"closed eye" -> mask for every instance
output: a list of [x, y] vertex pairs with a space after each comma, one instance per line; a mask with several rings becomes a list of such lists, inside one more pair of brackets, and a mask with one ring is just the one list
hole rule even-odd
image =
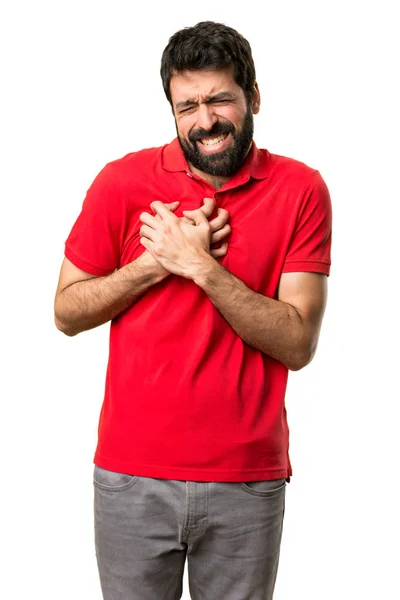
[[[222, 98], [217, 99], [217, 98], [213, 99], [211, 98], [205, 103], [208, 104], [227, 104], [232, 103], [236, 100], [235, 99], [229, 98]], [[194, 105], [188, 106], [179, 110], [179, 114], [182, 114], [190, 112], [196, 109], [199, 105], [195, 104]]]

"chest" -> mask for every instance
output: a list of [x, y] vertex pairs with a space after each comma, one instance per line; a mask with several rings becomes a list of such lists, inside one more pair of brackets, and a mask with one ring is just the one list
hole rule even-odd
[[[296, 222], [297, 197], [290, 189], [264, 182], [249, 182], [245, 185], [225, 191], [216, 191], [207, 184], [192, 180], [183, 173], [179, 173], [180, 177], [172, 178], [168, 185], [153, 182], [136, 184], [127, 194], [127, 203], [129, 214], [128, 225], [121, 253], [120, 265], [123, 266], [136, 259], [143, 251], [143, 247], [140, 243], [140, 231], [141, 223], [139, 219], [141, 212], [147, 212], [151, 214], [150, 203], [157, 199], [166, 204], [177, 200], [181, 203], [174, 214], [178, 217], [182, 217], [182, 211], [196, 209], [202, 206], [204, 197], [214, 197], [216, 208], [221, 207], [226, 209], [230, 215], [229, 222], [232, 231], [227, 239], [228, 247], [227, 255], [219, 261], [225, 268], [240, 279], [253, 290], [271, 296], [275, 295], [285, 257]], [[210, 219], [217, 215], [216, 209]]]

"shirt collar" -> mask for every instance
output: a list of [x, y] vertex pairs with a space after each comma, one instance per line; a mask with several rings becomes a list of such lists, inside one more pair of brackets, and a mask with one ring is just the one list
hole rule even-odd
[[[270, 153], [266, 150], [259, 150], [253, 140], [249, 153], [244, 163], [238, 172], [243, 176], [251, 177], [257, 179], [263, 179], [267, 177], [270, 165]], [[162, 155], [162, 165], [164, 169], [170, 172], [177, 172], [182, 171], [189, 172], [190, 170], [180, 145], [177, 136], [172, 142], [164, 147]]]

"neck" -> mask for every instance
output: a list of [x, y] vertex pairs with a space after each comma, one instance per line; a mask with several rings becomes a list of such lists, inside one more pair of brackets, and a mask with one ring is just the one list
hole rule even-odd
[[[207, 181], [212, 186], [217, 190], [221, 188], [232, 176], [216, 176], [202, 171], [193, 166], [190, 162], [188, 164], [190, 171], [197, 175], [201, 178]], [[252, 145], [252, 141], [248, 148], [244, 159], [242, 164], [244, 163], [248, 155]]]
[[217, 190], [221, 188], [230, 178], [229, 176], [215, 176], [204, 172], [200, 170], [195, 167], [190, 163], [189, 164], [190, 171], [206, 181], [213, 187]]

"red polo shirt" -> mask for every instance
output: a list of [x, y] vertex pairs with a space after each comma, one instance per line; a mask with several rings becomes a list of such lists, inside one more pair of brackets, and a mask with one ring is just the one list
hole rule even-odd
[[[149, 477], [201, 481], [246, 481], [289, 477], [292, 473], [289, 456], [289, 434], [284, 401], [288, 371], [283, 364], [246, 344], [235, 332], [200, 288], [193, 281], [171, 274], [165, 280], [149, 289], [146, 294], [111, 323], [110, 348], [105, 395], [100, 417], [98, 442], [94, 463], [106, 469]], [[129, 154], [106, 165], [89, 188], [80, 214], [66, 242], [65, 256], [80, 269], [96, 276], [104, 276], [136, 259], [145, 250], [139, 241], [140, 215], [155, 199], [168, 203], [179, 199], [180, 205], [175, 214], [182, 217], [182, 211], [201, 207], [204, 197], [213, 197], [217, 205], [229, 210], [232, 231], [227, 254], [220, 263], [253, 290], [266, 296], [276, 297], [280, 276], [284, 272], [307, 271], [330, 274], [331, 206], [328, 190], [319, 172], [300, 162], [258, 149], [254, 143], [242, 168], [218, 191], [190, 171], [176, 139], [170, 144]]]

